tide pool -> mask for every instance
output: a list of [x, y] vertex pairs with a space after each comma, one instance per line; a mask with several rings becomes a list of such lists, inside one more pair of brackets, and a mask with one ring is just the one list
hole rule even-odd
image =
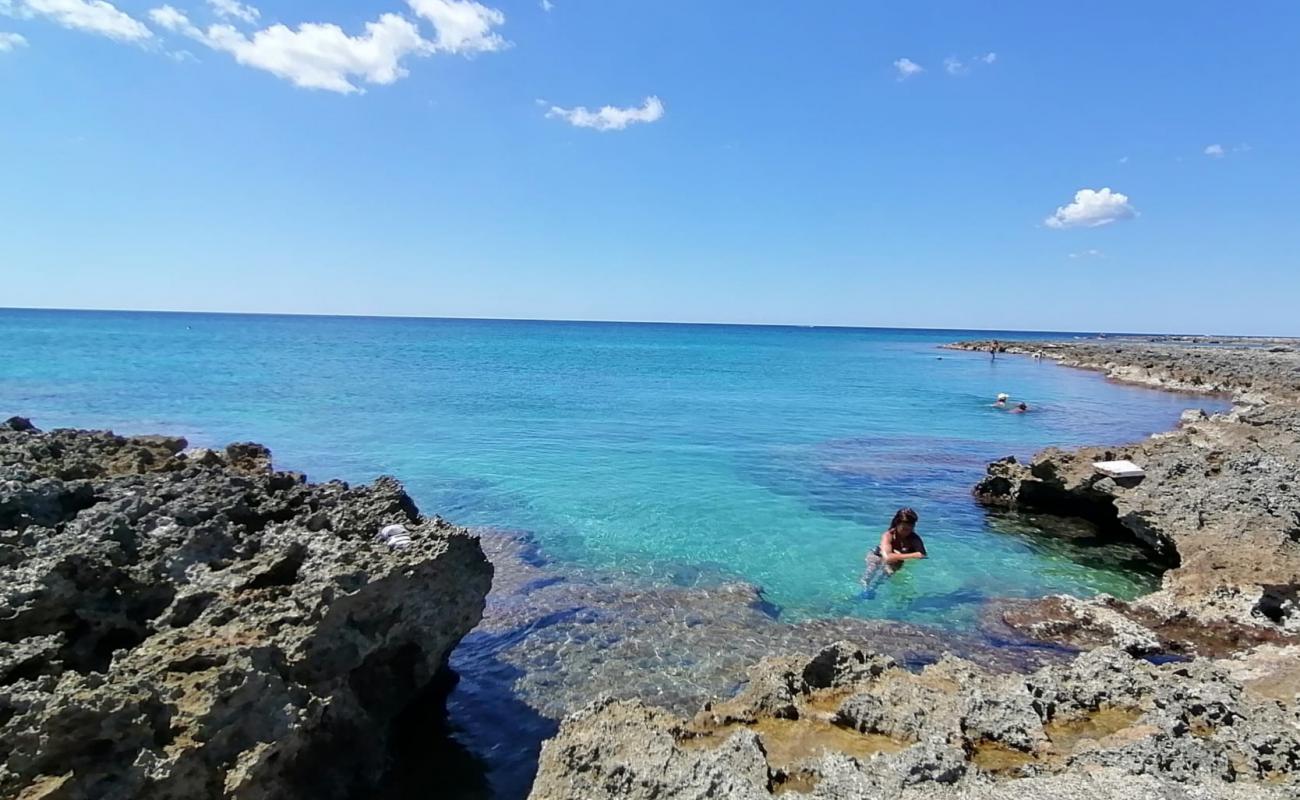
[[[987, 597], [1107, 593], [1129, 598], [1152, 588], [1158, 578], [1133, 548], [1093, 546], [1071, 538], [1038, 536], [1024, 521], [990, 517], [968, 495], [988, 461], [1005, 455], [1027, 456], [1043, 446], [1122, 442], [1172, 427], [1185, 407], [1222, 408], [1220, 401], [1115, 385], [1098, 375], [1022, 358], [941, 351], [938, 344], [964, 338], [1045, 336], [1040, 333], [2, 310], [0, 314], [0, 413], [28, 415], [39, 427], [109, 427], [121, 433], [174, 433], [203, 446], [250, 439], [272, 447], [278, 467], [304, 471], [314, 479], [368, 480], [382, 473], [399, 476], [424, 511], [464, 524], [528, 531], [555, 563], [622, 574], [627, 580], [686, 585], [739, 579], [760, 585], [769, 601], [791, 618], [851, 615], [969, 627]], [[901, 504], [917, 509], [931, 559], [910, 565], [867, 602], [858, 596], [863, 557]], [[989, 406], [1002, 390], [1032, 405], [1032, 413], [1016, 416]]]

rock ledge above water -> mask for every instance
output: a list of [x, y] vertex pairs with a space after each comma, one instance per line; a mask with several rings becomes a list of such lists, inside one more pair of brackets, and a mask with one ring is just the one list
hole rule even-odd
[[727, 798], [759, 800], [777, 795], [814, 798], [1117, 798], [1288, 798], [1300, 790], [1300, 739], [1295, 698], [1283, 702], [1236, 677], [1276, 665], [1281, 659], [1219, 663], [1206, 661], [1155, 666], [1110, 648], [1089, 652], [1068, 665], [1048, 667], [1029, 675], [999, 675], [951, 657], [915, 673], [851, 643], [838, 643], [813, 657], [768, 658], [752, 670], [748, 685], [736, 698], [710, 705], [688, 720], [633, 701], [598, 701], [566, 720], [556, 738], [545, 744], [532, 800], [575, 798]]
[[[106, 432], [63, 430], [44, 433], [16, 417], [0, 428], [0, 796], [50, 799], [344, 797], [376, 780], [387, 766], [389, 725], [442, 671], [449, 651], [480, 619], [493, 573], [476, 539], [441, 520], [423, 518], [397, 481], [385, 477], [368, 486], [308, 483], [300, 474], [273, 471], [268, 450], [256, 444], [233, 445], [223, 452], [187, 449], [183, 438], [122, 437]], [[378, 529], [400, 523], [410, 531], [410, 545], [394, 549], [374, 540]]]

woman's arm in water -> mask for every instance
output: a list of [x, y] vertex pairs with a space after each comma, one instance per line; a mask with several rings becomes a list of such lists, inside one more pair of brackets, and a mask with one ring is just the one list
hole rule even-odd
[[892, 563], [912, 559], [925, 558], [924, 553], [897, 553], [893, 551], [890, 531], [887, 530], [882, 536], [880, 547], [881, 559], [884, 563]]

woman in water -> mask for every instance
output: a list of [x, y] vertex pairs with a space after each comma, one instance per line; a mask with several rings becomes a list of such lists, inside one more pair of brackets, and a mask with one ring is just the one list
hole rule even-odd
[[894, 515], [889, 528], [883, 533], [879, 544], [866, 557], [866, 570], [862, 582], [869, 592], [880, 575], [892, 575], [904, 566], [906, 561], [925, 558], [927, 554], [923, 541], [914, 529], [919, 517], [916, 512], [910, 508], [901, 508]]

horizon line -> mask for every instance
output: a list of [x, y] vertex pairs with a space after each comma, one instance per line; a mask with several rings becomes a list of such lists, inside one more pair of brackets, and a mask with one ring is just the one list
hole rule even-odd
[[1162, 332], [988, 328], [912, 326], [852, 325], [825, 323], [804, 323], [687, 321], [507, 317], [495, 317], [360, 313], [239, 311], [113, 308], [77, 308], [46, 306], [0, 306], [0, 312], [25, 311], [77, 313], [156, 314], [211, 316], [297, 317], [331, 319], [376, 319], [477, 322], [529, 322], [579, 324], [604, 324], [790, 328], [798, 329], [882, 330], [999, 333], [1098, 335], [1125, 337], [1160, 336], [1183, 337], [1226, 337], [1244, 339], [1294, 339], [1298, 337], [1279, 334], [1235, 334], [1196, 332]]

